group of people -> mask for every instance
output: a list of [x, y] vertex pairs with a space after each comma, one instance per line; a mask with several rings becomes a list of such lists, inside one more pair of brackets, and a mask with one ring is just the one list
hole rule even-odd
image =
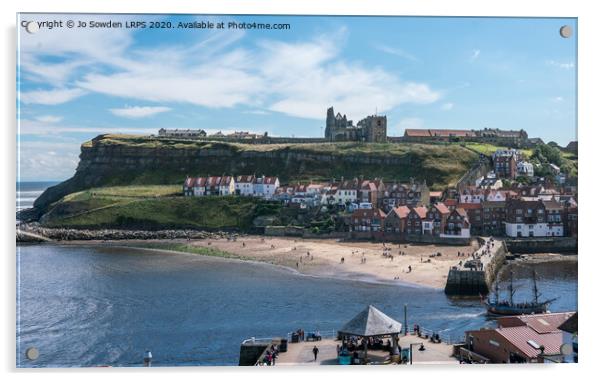
[[276, 357], [277, 359], [279, 353], [279, 349], [278, 345], [276, 345], [272, 344], [267, 350], [263, 359], [262, 365], [272, 366], [276, 364]]

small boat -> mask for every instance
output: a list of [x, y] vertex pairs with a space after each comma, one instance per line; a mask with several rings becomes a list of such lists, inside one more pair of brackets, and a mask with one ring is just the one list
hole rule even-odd
[[495, 284], [495, 299], [491, 300], [489, 297], [483, 301], [489, 314], [510, 316], [515, 315], [548, 313], [549, 306], [555, 299], [550, 299], [543, 301], [539, 301], [540, 295], [537, 286], [535, 270], [532, 271], [533, 284], [533, 300], [529, 302], [515, 303], [514, 300], [514, 294], [516, 290], [513, 285], [513, 271], [510, 272], [509, 296], [509, 300], [500, 300], [498, 283]]

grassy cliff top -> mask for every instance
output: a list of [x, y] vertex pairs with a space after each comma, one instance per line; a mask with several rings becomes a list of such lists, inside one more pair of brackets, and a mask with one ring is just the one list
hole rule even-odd
[[106, 134], [86, 142], [81, 146], [90, 148], [94, 145], [103, 145], [107, 146], [116, 145], [139, 148], [201, 149], [218, 148], [224, 148], [239, 152], [260, 152], [281, 151], [285, 150], [319, 154], [340, 155], [402, 156], [408, 154], [441, 156], [462, 154], [471, 156], [472, 152], [456, 144], [430, 144], [408, 143], [369, 143], [347, 142], [323, 143], [297, 143], [275, 144], [249, 144], [226, 142], [160, 138], [143, 135]]

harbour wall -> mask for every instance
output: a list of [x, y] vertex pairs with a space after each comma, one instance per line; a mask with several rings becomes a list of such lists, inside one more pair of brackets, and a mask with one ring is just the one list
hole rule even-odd
[[[278, 345], [282, 346], [283, 340], [280, 338], [274, 338], [272, 339], [250, 339], [243, 341], [240, 347], [239, 366], [252, 366], [256, 365], [258, 361], [264, 357], [267, 350], [271, 345]], [[284, 352], [287, 350], [280, 350]]]
[[534, 238], [519, 239], [504, 239], [508, 249], [511, 253], [523, 254], [534, 253], [544, 253], [548, 252], [553, 253], [577, 253], [578, 245], [577, 237], [561, 237], [539, 238]]
[[465, 268], [452, 268], [449, 270], [445, 290], [446, 295], [451, 296], [484, 296], [488, 294], [490, 289], [496, 278], [498, 272], [503, 265], [508, 251], [504, 241], [500, 245], [487, 261], [483, 261], [483, 270], [472, 270]]

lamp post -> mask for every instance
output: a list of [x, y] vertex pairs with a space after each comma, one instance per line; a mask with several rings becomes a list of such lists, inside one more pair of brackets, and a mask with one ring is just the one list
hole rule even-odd
[[416, 345], [423, 345], [423, 343], [421, 342], [417, 343], [411, 343], [410, 346], [410, 354], [409, 358], [410, 364], [411, 366], [413, 363], [413, 346]]
[[404, 336], [408, 334], [407, 316], [407, 304], [408, 303], [404, 304]]

